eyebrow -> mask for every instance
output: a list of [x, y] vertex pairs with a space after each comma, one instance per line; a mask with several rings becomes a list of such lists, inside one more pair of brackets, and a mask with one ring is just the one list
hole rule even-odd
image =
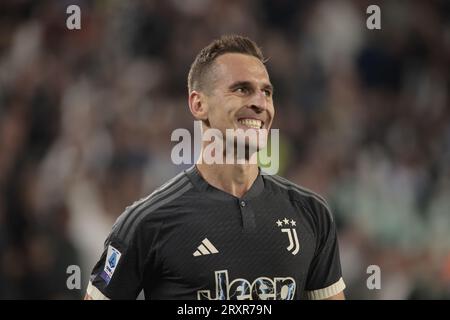
[[[252, 83], [248, 81], [239, 81], [232, 83], [229, 87], [230, 90], [236, 89], [236, 88], [241, 86], [246, 87], [252, 87]], [[273, 85], [269, 83], [267, 83], [263, 85], [263, 89], [270, 90], [273, 94], [274, 89]]]

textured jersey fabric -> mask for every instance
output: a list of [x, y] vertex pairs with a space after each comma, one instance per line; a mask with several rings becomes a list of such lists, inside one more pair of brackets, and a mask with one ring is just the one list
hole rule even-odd
[[259, 174], [249, 191], [240, 199], [210, 185], [203, 179], [195, 165], [177, 176], [147, 197], [128, 207], [117, 220], [105, 242], [105, 250], [92, 272], [88, 291], [94, 298], [123, 299], [135, 299], [142, 289], [147, 299], [322, 299], [341, 292], [345, 287], [342, 277], [335, 223], [326, 203], [321, 197], [280, 177]]

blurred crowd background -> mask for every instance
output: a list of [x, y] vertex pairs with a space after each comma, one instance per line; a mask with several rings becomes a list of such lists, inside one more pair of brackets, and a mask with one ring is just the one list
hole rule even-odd
[[[76, 299], [83, 296], [91, 269], [101, 254], [104, 241], [115, 220], [129, 204], [142, 197], [186, 167], [173, 165], [170, 159], [172, 131], [177, 128], [193, 129], [193, 120], [188, 110], [186, 78], [190, 65], [198, 51], [212, 40], [226, 33], [242, 34], [255, 39], [269, 59], [267, 65], [275, 87], [276, 127], [280, 129], [281, 157], [280, 175], [321, 194], [328, 199], [337, 220], [343, 272], [348, 299], [450, 299], [450, 2], [445, 0], [372, 1], [328, 0], [323, 1], [267, 0], [67, 1], [2, 0], [0, 4], [0, 299]], [[76, 3], [81, 9], [81, 30], [67, 30], [66, 7]], [[83, 279], [81, 290], [67, 290], [68, 265], [80, 265]], [[368, 30], [366, 8], [375, 3], [381, 8], [381, 30]], [[381, 268], [381, 290], [369, 290], [366, 284], [370, 264]]]

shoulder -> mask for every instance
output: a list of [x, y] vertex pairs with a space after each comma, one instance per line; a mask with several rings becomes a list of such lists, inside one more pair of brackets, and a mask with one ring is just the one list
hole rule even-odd
[[185, 194], [191, 190], [193, 186], [185, 172], [182, 172], [156, 189], [149, 195], [135, 202], [126, 208], [124, 212], [118, 217], [113, 227], [112, 234], [113, 236], [122, 240], [126, 243], [128, 243], [136, 232], [141, 228], [144, 221], [150, 221], [149, 227], [154, 228], [162, 224], [164, 217], [158, 212], [163, 212], [162, 208], [173, 205], [176, 206], [177, 200], [182, 199]]
[[325, 213], [328, 218], [333, 222], [333, 216], [331, 212], [330, 207], [324, 197], [315, 192], [297, 184], [285, 178], [281, 177], [277, 175], [263, 175], [264, 179], [267, 183], [269, 188], [276, 193], [284, 193], [291, 201], [298, 202], [305, 210], [316, 214]]

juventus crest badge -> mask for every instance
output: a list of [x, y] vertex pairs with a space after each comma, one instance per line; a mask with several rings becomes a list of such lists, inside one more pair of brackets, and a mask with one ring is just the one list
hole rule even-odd
[[299, 251], [299, 243], [297, 234], [296, 229], [296, 221], [287, 219], [287, 218], [282, 219], [284, 220], [277, 220], [276, 223], [278, 227], [280, 227], [281, 232], [286, 233], [288, 237], [289, 243], [289, 245], [285, 248], [294, 255], [296, 255]]

